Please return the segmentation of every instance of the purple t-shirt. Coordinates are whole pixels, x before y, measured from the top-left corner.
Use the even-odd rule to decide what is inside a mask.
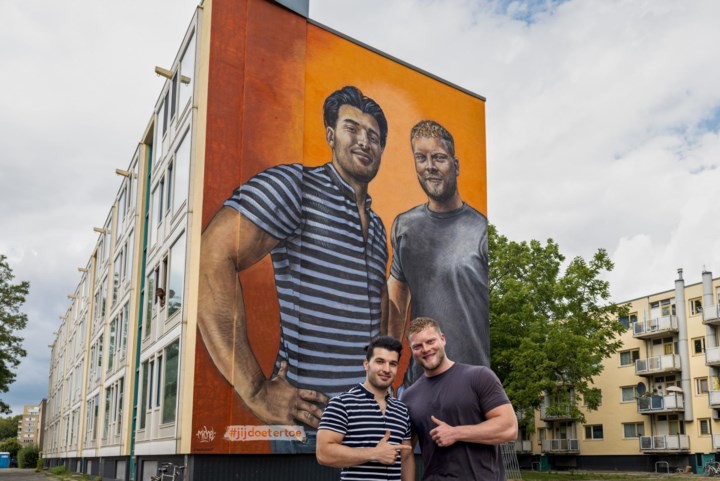
[[[505,393],[499,380],[492,370],[483,366],[472,366],[459,363],[455,363],[451,368],[439,375],[431,377],[422,376],[404,392],[401,399],[409,406],[413,430],[419,439],[425,468],[423,481],[432,481],[450,479],[459,480],[505,481],[504,468],[499,446],[464,442],[458,442],[449,447],[438,447],[428,434],[436,425],[431,419],[431,415],[453,426],[478,424],[486,420],[485,414],[495,408],[510,402]]]

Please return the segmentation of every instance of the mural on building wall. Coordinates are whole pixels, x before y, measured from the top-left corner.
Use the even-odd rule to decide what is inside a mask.
[[[441,321],[454,349],[447,354],[455,360],[477,364],[488,364],[486,198],[484,101],[306,22],[303,18],[267,2],[250,2],[244,26],[248,37],[234,37],[237,26],[213,27],[213,43],[246,42],[240,70],[214,73],[211,63],[209,92],[217,92],[217,99],[209,99],[198,311],[198,332],[193,412],[193,453],[314,452],[315,428],[328,399],[364,380],[364,348],[372,336],[385,332],[400,338],[409,316],[428,315]],[[411,367],[403,382],[411,383],[416,375]],[[239,55],[238,50],[228,49],[217,55]],[[411,357],[408,349],[403,356],[403,370]],[[224,83],[222,75],[236,80]]]

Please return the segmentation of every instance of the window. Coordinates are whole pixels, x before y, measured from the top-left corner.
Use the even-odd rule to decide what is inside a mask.
[[[651,310],[651,319],[656,319],[660,317],[664,317],[672,315],[676,315],[675,305],[672,299],[667,299],[655,302],[650,304]]]
[[[146,410],[147,400],[149,388],[148,378],[149,372],[149,365],[148,361],[142,362],[142,372],[143,384],[144,384],[140,398],[140,404],[139,408],[140,414],[140,418],[139,429],[144,429],[146,425]]]
[[[195,61],[195,37],[194,33],[188,43],[180,63],[180,81],[178,101],[180,114],[183,112],[192,95]]]
[[[619,321],[626,329],[630,327],[631,324],[637,322],[637,314],[638,313],[634,312],[626,316],[620,316]]]
[[[165,349],[165,354],[164,391],[162,410],[162,423],[167,423],[174,422],[176,417],[176,413],[178,378],[179,341],[177,339]]]
[[[702,355],[705,351],[705,338],[703,337],[692,338],[693,350],[693,355]]]
[[[701,297],[697,297],[689,300],[689,307],[690,315],[692,316],[697,315],[702,313],[702,299]]]
[[[183,300],[184,283],[185,273],[185,237],[183,233],[180,237],[170,249],[170,261],[169,270],[168,289],[166,294],[168,306],[168,318],[181,309]]]
[[[118,318],[115,318],[110,324],[109,332],[108,351],[108,357],[107,372],[111,371],[113,367],[114,358],[115,354],[116,331],[118,323]]]
[[[603,439],[603,425],[585,425],[585,438],[588,440],[598,440]]]
[[[675,354],[678,350],[677,348],[677,344],[672,337],[668,337],[661,339],[653,339],[653,346],[662,346],[662,353],[665,355]],[[657,351],[654,352],[657,354]]]
[[[708,377],[697,377],[699,378],[695,378],[695,382],[696,390],[697,395],[702,395],[708,393],[709,389],[708,388]]]
[[[177,149],[172,174],[174,174],[173,190],[171,202],[172,202],[172,214],[176,213],[188,197],[189,183],[190,146],[190,135],[186,134]]]
[[[159,239],[159,228],[163,218],[164,212],[163,213],[164,180],[164,176],[152,191],[152,205],[150,215],[150,220],[151,224],[148,230],[148,245],[152,247]]]
[[[636,438],[640,437],[644,435],[644,423],[623,423],[624,438]]]
[[[708,436],[712,434],[711,429],[710,419],[708,418],[701,418],[703,419],[698,419],[699,433],[702,436]]]
[[[626,386],[621,388],[621,396],[622,402],[635,402],[637,395],[637,390],[636,386]]]
[[[634,349],[632,350],[620,351],[620,365],[623,366],[634,365],[635,361],[639,359],[639,349]]]

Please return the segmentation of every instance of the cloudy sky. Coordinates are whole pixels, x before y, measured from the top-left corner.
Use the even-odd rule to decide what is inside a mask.
[[[673,288],[677,268],[683,266],[687,283],[699,282],[704,267],[720,277],[720,80],[720,2],[713,0],[552,1],[311,0],[311,16],[321,23],[487,98],[489,217],[512,240],[555,239],[568,257],[592,255],[597,248],[607,248],[617,267],[609,276],[615,301]],[[113,171],[128,166],[164,81],[153,73],[154,66],[170,66],[198,0],[78,0],[63,2],[0,0],[4,20],[0,35],[0,146],[0,253],[6,254],[18,279],[31,281],[31,293],[24,308],[31,322],[24,334],[28,355],[18,370],[18,380],[2,398],[17,411],[47,395],[49,346],[81,274],[76,269],[85,264],[98,237],[91,228],[102,225],[121,180]]]

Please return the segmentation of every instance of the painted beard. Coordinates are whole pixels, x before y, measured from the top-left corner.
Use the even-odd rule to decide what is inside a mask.
[[[446,178],[440,177],[432,175],[428,175],[424,177],[417,176],[421,186],[421,187],[427,196],[431,199],[438,202],[444,202],[452,198],[457,191],[457,178],[454,174]],[[441,181],[440,184],[432,181],[437,180]]]

